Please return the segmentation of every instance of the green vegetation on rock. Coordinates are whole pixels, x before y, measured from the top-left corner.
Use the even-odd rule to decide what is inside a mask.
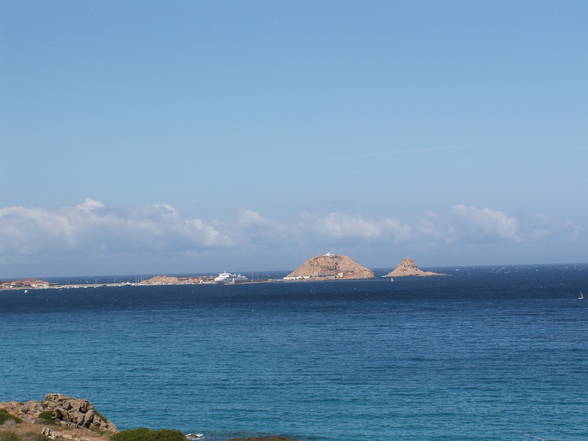
[[[0,425],[1,425],[8,421],[13,421],[16,423],[21,423],[22,421],[21,419],[9,413],[5,410],[4,409],[0,409]]]
[[[109,422],[108,418],[104,416],[95,408],[93,408],[93,410],[96,416],[103,419],[105,422]]]
[[[23,434],[25,435],[20,436],[14,432],[8,431],[0,432],[0,441],[49,441],[48,437],[40,433],[36,432],[30,432]]]
[[[13,432],[8,431],[6,432],[0,432],[0,441],[22,441],[20,437],[15,433]]]
[[[180,431],[163,429],[161,430],[153,430],[146,428],[137,428],[139,429],[128,430],[117,433],[112,436],[112,441],[186,441],[186,437]]]
[[[41,433],[26,433],[24,437],[24,441],[48,441],[51,439],[45,435]]]
[[[42,423],[50,425],[55,425],[57,424],[53,416],[53,412],[51,411],[44,411],[39,414],[38,418]]]

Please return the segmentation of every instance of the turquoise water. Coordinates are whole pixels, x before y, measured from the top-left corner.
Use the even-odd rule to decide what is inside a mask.
[[[588,440],[588,304],[576,299],[579,290],[588,291],[588,265],[444,269],[452,276],[439,278],[323,282],[229,286],[135,287],[37,291],[25,296],[20,293],[0,293],[0,401],[38,399],[46,392],[59,392],[89,399],[121,428],[144,426],[178,428],[186,432],[202,432],[208,441],[236,435],[279,433],[303,440],[353,441],[554,440]]]

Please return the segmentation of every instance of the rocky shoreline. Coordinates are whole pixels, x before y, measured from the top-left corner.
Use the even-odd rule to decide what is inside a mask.
[[[155,430],[143,428],[119,431],[116,425],[96,410],[92,403],[86,400],[70,397],[55,393],[45,394],[44,400],[38,401],[16,402],[0,402],[0,441],[47,441],[51,440],[60,441],[177,441],[196,440],[204,436],[198,434],[183,435],[180,431],[163,429]],[[246,438],[233,438],[225,441],[296,441],[282,436],[277,436]]]

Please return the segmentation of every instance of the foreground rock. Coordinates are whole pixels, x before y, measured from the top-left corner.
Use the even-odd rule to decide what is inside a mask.
[[[0,409],[4,410],[22,421],[22,423],[29,424],[49,425],[51,428],[45,432],[55,432],[57,437],[63,429],[86,429],[89,431],[114,433],[118,431],[116,426],[98,412],[90,402],[86,400],[68,397],[60,394],[47,394],[44,401],[12,402],[6,402],[0,403]]]
[[[0,402],[0,440],[23,441],[43,441],[47,440],[66,441],[184,441],[190,439],[198,439],[187,436],[176,430],[162,429],[154,430],[143,428],[119,431],[116,426],[98,412],[89,401],[65,396],[60,394],[46,394],[44,401],[12,402]],[[292,439],[277,435],[263,437],[241,438],[233,438],[226,441],[296,441]]]
[[[362,279],[376,277],[373,271],[353,261],[349,256],[326,253],[326,254],[309,259],[283,279],[287,280],[310,279]]]
[[[431,272],[427,271],[423,271],[417,267],[416,263],[413,259],[405,258],[394,270],[385,275],[385,277],[395,277],[418,276],[445,276],[446,274]]]

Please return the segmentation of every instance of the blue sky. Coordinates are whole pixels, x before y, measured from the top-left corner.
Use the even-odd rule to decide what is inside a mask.
[[[349,254],[368,266],[387,267],[410,255],[424,266],[517,263],[585,262],[588,243],[586,198],[588,151],[588,56],[588,4],[583,1],[412,2],[346,1],[148,2],[4,1],[0,7],[0,277],[122,273],[201,272],[227,269],[252,270],[292,268],[309,256],[329,250]]]

